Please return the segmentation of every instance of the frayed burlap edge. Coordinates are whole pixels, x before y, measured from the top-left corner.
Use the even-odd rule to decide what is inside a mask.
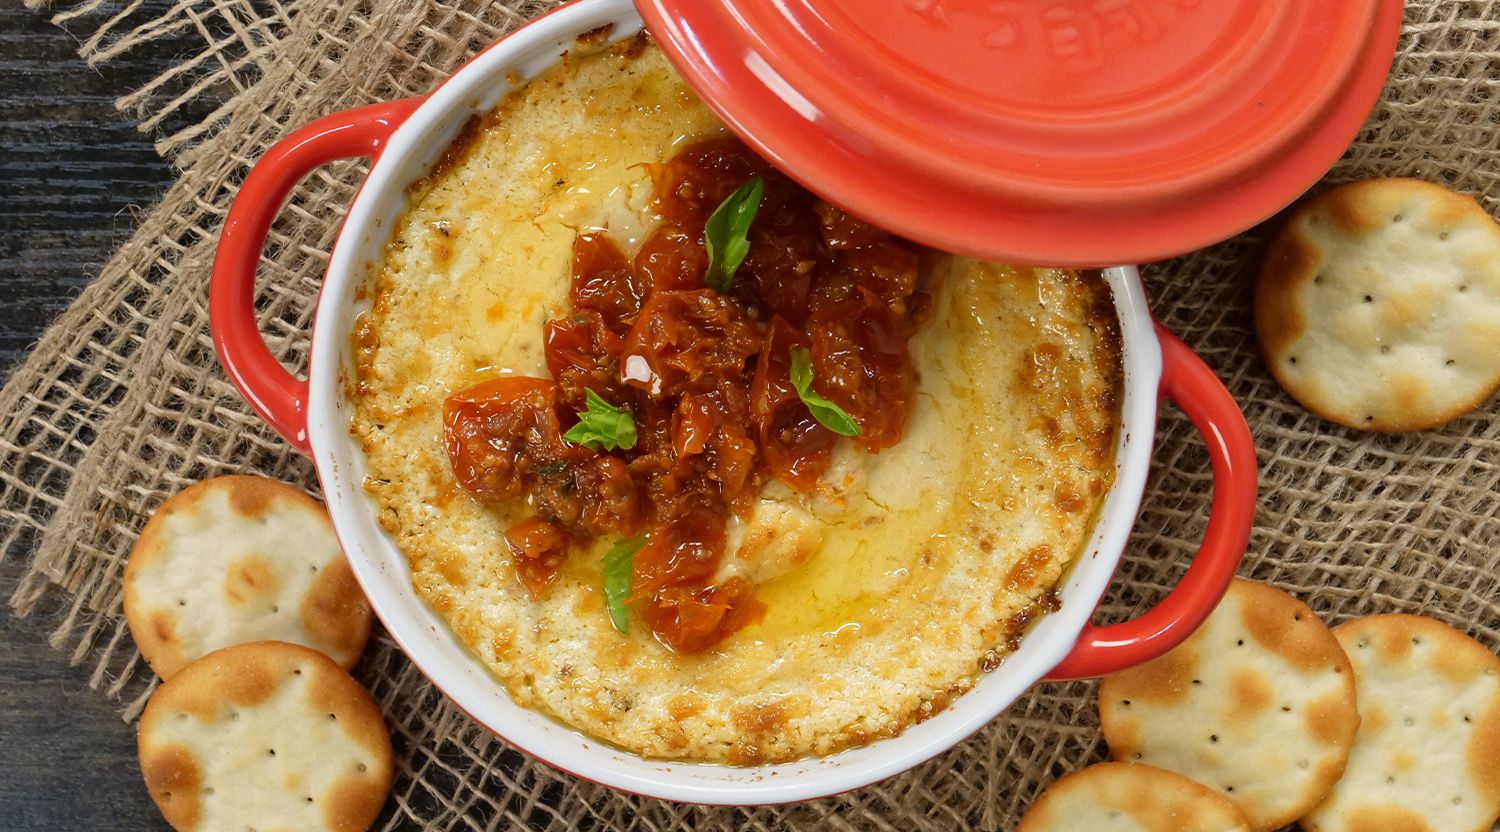
[[[118,59],[145,45],[171,38],[193,44],[175,64],[116,102],[117,109],[132,116],[141,130],[152,134],[157,152],[171,159],[224,124],[234,101],[260,77],[261,64],[274,60],[270,51],[281,42],[296,12],[297,0],[226,0],[217,3],[194,0],[88,0],[71,3],[54,3],[49,0],[24,0],[27,7],[50,10],[52,21],[80,39],[78,54],[93,67]]]
[[[180,179],[0,392],[0,537],[9,565],[21,567],[10,601],[18,616],[43,606],[56,621],[51,643],[92,668],[91,683],[134,714],[154,684],[120,620],[119,575],[134,534],[164,496],[202,477],[234,471],[256,471],[316,489],[309,466],[258,423],[217,370],[206,331],[205,286],[217,228],[247,166],[288,129],[340,108],[425,91],[484,44],[549,2],[434,0],[371,4],[310,0],[177,2],[166,9],[96,0],[52,8],[91,62],[108,62],[155,38],[196,31],[204,46],[121,102],[181,170]],[[1440,430],[1409,436],[1362,436],[1317,420],[1288,400],[1267,376],[1248,329],[1247,276],[1264,232],[1258,230],[1219,246],[1147,269],[1156,314],[1205,357],[1244,405],[1260,448],[1263,498],[1243,573],[1287,588],[1334,622],[1370,612],[1416,612],[1442,618],[1493,647],[1500,645],[1500,437],[1495,402]],[[528,761],[478,729],[437,694],[381,632],[357,672],[382,705],[401,758],[398,783],[382,828],[420,825],[433,828],[854,829],[1010,828],[1031,798],[1053,777],[1103,756],[1090,683],[1040,686],[972,740],[904,776],[840,797],[793,806],[734,810],[688,807],[615,794]],[[1475,193],[1493,214],[1500,200],[1500,2],[1410,1],[1397,63],[1381,104],[1329,180],[1411,174]],[[1176,414],[1166,410],[1145,505],[1129,553],[1097,617],[1109,621],[1137,613],[1166,592],[1196,548],[1212,484],[1199,440]],[[327,167],[302,183],[273,233],[261,273],[262,326],[279,357],[298,367],[327,248],[363,168],[353,163]]]

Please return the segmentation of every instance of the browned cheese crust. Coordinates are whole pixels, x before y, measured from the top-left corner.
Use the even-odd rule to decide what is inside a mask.
[[[843,442],[828,473],[811,496],[768,485],[749,519],[733,519],[723,572],[750,580],[769,610],[765,620],[700,655],[677,655],[659,646],[636,616],[626,637],[613,630],[604,611],[599,564],[607,540],[572,555],[559,580],[540,601],[530,601],[516,580],[501,533],[526,515],[525,506],[486,508],[458,488],[448,466],[440,425],[442,399],[482,377],[502,372],[544,376],[541,325],[566,307],[571,246],[579,230],[607,229],[612,237],[634,246],[654,222],[644,209],[651,191],[640,163],[665,161],[683,141],[720,135],[724,129],[684,86],[654,47],[636,40],[566,64],[526,86],[475,125],[460,151],[416,188],[368,291],[371,304],[355,330],[348,390],[356,411],[350,428],[369,458],[367,486],[384,526],[410,561],[415,587],[520,702],[633,752],[656,757],[750,764],[826,754],[895,733],[934,714],[999,662],[1081,548],[1112,478],[1120,368],[1119,337],[1110,292],[1098,275],[984,264],[934,255],[923,268],[934,297],[934,318],[910,342],[920,376],[910,429],[901,444],[873,456]]]

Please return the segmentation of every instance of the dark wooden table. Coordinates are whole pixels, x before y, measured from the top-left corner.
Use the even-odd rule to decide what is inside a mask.
[[[0,3],[0,374],[6,376],[57,313],[65,307],[133,228],[135,212],[151,205],[171,181],[172,171],[126,118],[115,111],[112,100],[153,76],[187,45],[165,41],[96,72],[76,56],[76,40],[50,23],[45,14]],[[44,611],[19,622],[4,609],[0,619],[0,829],[18,832],[37,830],[167,830],[144,789],[135,760],[134,730],[119,718],[118,706],[87,687],[87,669],[67,666],[66,656],[45,643],[53,621]],[[17,553],[8,552],[0,562],[0,597],[7,596],[17,572]]]

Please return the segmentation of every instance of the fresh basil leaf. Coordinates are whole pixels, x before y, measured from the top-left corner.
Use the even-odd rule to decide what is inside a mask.
[[[622,408],[613,406],[591,389],[586,389],[586,409],[579,414],[579,422],[564,434],[564,439],[573,443],[601,450],[629,449],[634,447],[637,441],[637,431],[630,413]]]
[[[602,572],[606,607],[613,626],[621,633],[628,633],[628,614],[626,602],[630,594],[633,574],[633,558],[647,540],[643,535],[618,541],[605,555],[602,562]]]
[[[705,224],[704,235],[708,261],[704,278],[705,284],[722,294],[729,291],[733,275],[746,257],[749,247],[747,234],[762,199],[764,184],[760,176],[754,176],[727,198],[711,215]]]
[[[794,348],[791,352],[790,379],[800,398],[817,421],[837,434],[848,437],[856,436],[860,433],[858,426],[848,413],[839,406],[813,391],[811,387],[813,376],[811,354],[807,348]]]

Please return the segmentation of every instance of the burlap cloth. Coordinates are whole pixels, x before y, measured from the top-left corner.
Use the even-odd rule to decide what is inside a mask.
[[[56,621],[51,644],[93,669],[91,683],[133,717],[155,683],[123,625],[119,577],[132,540],[158,502],[196,479],[232,472],[257,472],[317,489],[310,467],[253,416],[216,366],[206,320],[206,287],[218,226],[247,166],[288,130],[337,109],[426,91],[480,47],[552,3],[541,0],[392,0],[371,4],[333,0],[180,0],[173,5],[96,1],[53,8],[91,62],[106,61],[156,37],[201,35],[201,48],[120,104],[154,134],[181,177],[0,392],[0,517],[12,611],[21,617],[39,610]],[[1243,404],[1259,447],[1261,502],[1242,574],[1275,583],[1305,599],[1332,623],[1375,611],[1433,615],[1500,649],[1500,400],[1439,430],[1412,435],[1364,436],[1311,417],[1276,387],[1257,355],[1247,313],[1248,280],[1264,231],[1257,230],[1219,246],[1146,269],[1156,315],[1202,354]],[[910,773],[844,796],[794,806],[735,810],[688,807],[612,793],[532,762],[488,735],[448,704],[379,631],[357,673],[385,710],[399,754],[398,780],[381,828],[862,829],[1009,829],[1039,790],[1055,776],[1103,757],[1091,683],[1042,684],[973,739]],[[1500,213],[1500,0],[1409,0],[1397,61],[1379,107],[1328,181],[1388,175],[1427,177],[1477,196],[1492,213]],[[1209,506],[1210,476],[1199,438],[1175,411],[1166,410],[1137,533],[1097,619],[1116,620],[1143,610],[1170,587],[1195,550]],[[303,184],[274,231],[262,272],[263,331],[289,366],[300,366],[326,252],[363,169],[346,163],[323,169]]]

